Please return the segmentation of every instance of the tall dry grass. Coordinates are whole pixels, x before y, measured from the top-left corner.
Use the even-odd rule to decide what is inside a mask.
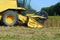
[[[48,20],[46,20],[44,24],[45,24],[46,27],[60,27],[60,16],[50,16],[49,15]]]

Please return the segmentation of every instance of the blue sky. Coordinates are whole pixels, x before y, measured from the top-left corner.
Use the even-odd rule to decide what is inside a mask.
[[[57,3],[58,2],[60,2],[60,0],[31,0],[30,6],[31,4],[32,8],[38,11],[41,10],[42,7],[48,7]]]

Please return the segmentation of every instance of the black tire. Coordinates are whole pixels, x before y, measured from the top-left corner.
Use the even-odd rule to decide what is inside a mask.
[[[17,12],[11,10],[7,10],[9,11],[4,12],[2,16],[2,21],[4,25],[9,26],[13,26],[17,23],[18,19]],[[6,16],[10,14],[13,15],[14,19],[15,20],[11,23],[8,23],[4,20],[6,20]],[[9,21],[8,20],[8,22],[9,22]]]

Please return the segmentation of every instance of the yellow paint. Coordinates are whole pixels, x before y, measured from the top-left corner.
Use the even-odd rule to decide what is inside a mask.
[[[33,18],[34,17],[30,17],[29,16],[28,27],[39,28],[43,27],[44,25],[41,23],[40,23]]]
[[[44,23],[41,23],[35,20],[35,18],[45,18],[45,17],[32,14],[26,14],[28,15],[25,15],[29,17],[28,24],[27,24],[29,27],[38,28],[44,27]]]
[[[36,17],[28,16],[29,19],[27,19],[27,16],[23,16],[24,15],[18,14],[19,19],[24,23],[26,23],[27,22],[28,27],[33,27],[33,28],[41,28],[41,27],[44,27],[44,24],[37,21],[35,19]],[[28,21],[28,22],[27,21]]]
[[[36,18],[40,17],[38,18],[46,18],[44,16],[40,16],[32,14],[28,14],[25,16]]]
[[[17,0],[0,0],[0,12],[1,12],[8,9],[15,9],[26,10],[24,8],[20,7],[18,9],[17,4]]]
[[[8,14],[5,19],[6,23],[8,23],[9,24],[14,22],[14,16],[10,14]]]
[[[27,17],[20,14],[18,14],[18,16],[19,20],[20,20],[24,23],[26,23],[27,19]]]
[[[33,27],[33,28],[41,28],[41,27],[44,27],[44,24],[43,23],[41,23],[35,20],[36,17],[28,16],[29,19],[27,19],[27,16],[23,16],[24,15],[18,14],[18,18],[19,18],[19,20],[21,20],[23,23],[26,23],[27,22],[28,27]],[[28,22],[27,22],[28,21]]]

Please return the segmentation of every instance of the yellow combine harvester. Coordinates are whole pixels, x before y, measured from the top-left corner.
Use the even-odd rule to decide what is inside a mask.
[[[34,19],[39,18],[46,18],[42,16],[36,16],[38,15],[34,16],[36,15],[29,15],[23,16],[21,12],[25,11],[27,9],[24,9],[28,7],[27,4],[28,6],[30,1],[28,0],[0,0],[0,20],[4,25],[11,26],[15,25],[19,22],[25,24],[29,27],[38,27],[39,28],[44,26],[44,24],[39,22]]]

